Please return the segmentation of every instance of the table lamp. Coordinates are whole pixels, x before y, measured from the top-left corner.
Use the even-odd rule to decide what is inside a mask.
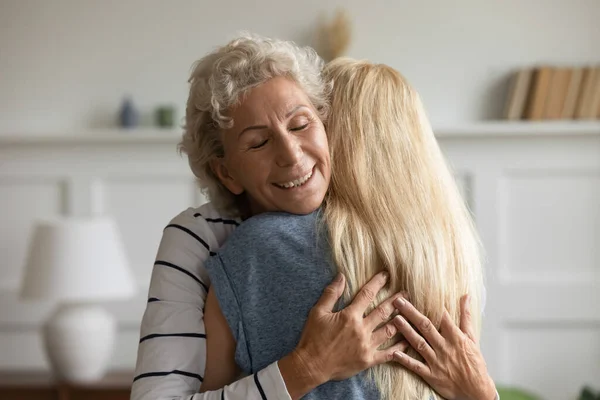
[[[23,300],[37,300],[57,303],[57,309],[43,326],[43,337],[46,353],[51,366],[58,379],[75,383],[93,382],[103,377],[111,357],[116,334],[116,320],[97,303],[107,301],[123,300],[134,296],[135,284],[128,265],[116,222],[108,217],[71,218],[64,217],[38,221],[35,225],[28,252],[20,296]]]

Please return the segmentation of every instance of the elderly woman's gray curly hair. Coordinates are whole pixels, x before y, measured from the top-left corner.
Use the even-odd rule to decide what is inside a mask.
[[[227,115],[227,111],[238,104],[241,98],[248,90],[276,77],[283,76],[293,80],[303,89],[325,122],[329,109],[329,100],[330,84],[324,81],[322,74],[324,62],[312,48],[298,46],[292,42],[278,40],[245,34],[210,53],[195,63],[189,82],[191,84],[187,103],[184,133],[178,147],[181,152],[187,154],[189,163],[201,189],[220,211],[235,217],[240,215],[240,200],[223,185],[211,168],[210,161],[216,157],[222,157],[224,153],[220,135],[221,130],[232,127],[234,121]]]

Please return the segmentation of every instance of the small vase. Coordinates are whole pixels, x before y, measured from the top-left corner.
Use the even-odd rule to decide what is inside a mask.
[[[156,109],[155,115],[156,123],[159,127],[164,128],[170,128],[174,127],[175,121],[175,108],[171,106],[161,106]]]
[[[139,119],[138,111],[136,110],[131,98],[127,97],[123,102],[121,107],[120,114],[120,124],[122,128],[133,128],[137,126]]]

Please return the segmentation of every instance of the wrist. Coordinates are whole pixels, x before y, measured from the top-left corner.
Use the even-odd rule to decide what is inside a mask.
[[[298,399],[306,394],[318,386],[329,380],[321,373],[319,368],[315,364],[313,359],[300,349],[296,349],[278,361],[278,366],[288,392],[292,400]]]
[[[488,374],[488,383],[487,383],[485,392],[482,395],[481,399],[484,400],[496,400],[497,398],[497,391],[493,380]]]

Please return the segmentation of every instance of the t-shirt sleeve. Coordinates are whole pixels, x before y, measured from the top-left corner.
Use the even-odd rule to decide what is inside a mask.
[[[236,342],[236,347],[235,360],[239,367],[246,373],[253,373],[251,362],[244,331],[241,306],[234,285],[234,283],[227,271],[226,265],[220,253],[209,258],[206,263],[206,267],[222,313],[226,319],[230,329]]]

